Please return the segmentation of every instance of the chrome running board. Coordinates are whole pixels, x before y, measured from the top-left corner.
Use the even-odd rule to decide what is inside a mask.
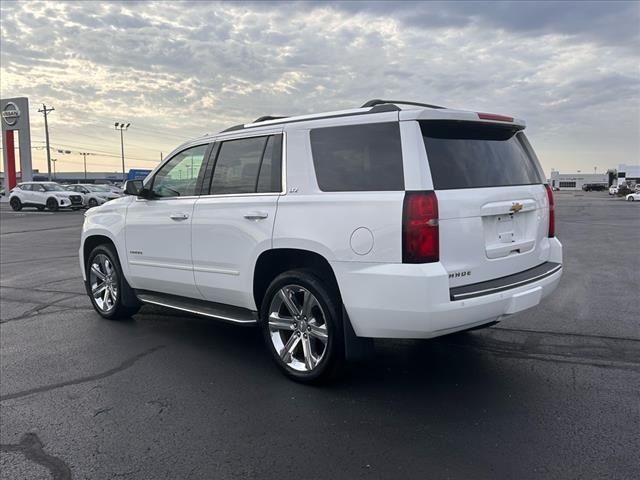
[[[247,325],[252,325],[257,323],[257,312],[247,309],[223,304],[167,294],[142,290],[135,290],[136,295],[141,302],[166,307],[172,309],[236,324]]]

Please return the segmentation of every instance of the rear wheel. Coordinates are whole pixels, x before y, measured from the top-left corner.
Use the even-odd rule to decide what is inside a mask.
[[[344,340],[340,304],[337,293],[321,279],[309,271],[294,270],[284,273],[275,278],[267,290],[261,307],[261,326],[266,344],[276,364],[289,378],[304,383],[316,383],[326,380],[336,374],[344,364]]]
[[[22,208],[22,203],[18,197],[12,197],[9,203],[10,203],[11,208],[15,211],[20,211]]]
[[[56,211],[59,209],[59,205],[57,200],[55,198],[51,197],[52,198],[47,199],[46,204],[46,208],[51,211]]]
[[[87,291],[95,310],[103,317],[109,319],[121,319],[128,318],[139,310],[139,303],[133,291],[124,277],[121,268],[115,249],[110,245],[104,244],[98,246],[90,253],[86,263]]]

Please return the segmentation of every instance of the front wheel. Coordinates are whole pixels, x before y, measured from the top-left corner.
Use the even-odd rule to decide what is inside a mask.
[[[109,319],[121,319],[128,318],[139,310],[139,304],[133,291],[124,277],[121,268],[115,249],[111,245],[103,244],[94,248],[88,257],[86,262],[87,292],[96,311],[103,317]]]
[[[9,203],[10,203],[11,208],[15,211],[20,211],[22,208],[22,203],[19,198],[15,197],[12,197]]]
[[[94,208],[98,206],[98,203],[96,199],[92,198],[88,201],[88,208]]]
[[[58,211],[59,207],[58,201],[54,198],[49,198],[46,202],[46,206],[48,210],[53,211],[53,212]]]
[[[629,197],[628,201],[635,201],[634,197]]]
[[[304,383],[318,383],[328,379],[338,373],[344,362],[344,338],[339,297],[333,288],[311,272],[304,270],[293,270],[284,273],[275,278],[268,288],[262,303],[260,324],[267,347],[280,370],[293,380]]]

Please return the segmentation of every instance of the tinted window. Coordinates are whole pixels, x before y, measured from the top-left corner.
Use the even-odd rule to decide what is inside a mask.
[[[281,161],[282,135],[231,140],[222,143],[215,165],[211,189],[211,194],[234,194],[264,192],[279,192],[281,188],[280,176],[281,168]]]
[[[197,181],[208,145],[193,147],[177,154],[162,167],[156,174],[153,179],[153,185],[152,190],[154,195],[160,197],[190,196],[196,194]]]
[[[377,191],[404,190],[404,183],[400,136],[398,122],[321,128],[312,130],[310,136],[314,165],[319,188],[324,191]]]
[[[282,146],[282,135],[269,137],[260,169],[257,187],[256,191],[261,193],[270,192],[281,192],[281,168]]]
[[[475,123],[436,121],[422,121],[421,127],[435,190],[534,184],[543,183],[543,177],[535,155],[522,131],[518,133],[515,129]]]

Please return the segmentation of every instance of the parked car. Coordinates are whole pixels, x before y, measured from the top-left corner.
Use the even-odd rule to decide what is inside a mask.
[[[121,194],[113,192],[107,185],[85,184],[69,185],[69,190],[84,194],[84,203],[89,209],[103,204],[108,201],[119,198],[123,195]]]
[[[155,304],[243,325],[258,325],[276,365],[288,376],[300,382],[316,382],[329,377],[347,360],[370,344],[370,338],[429,338],[489,325],[536,305],[556,288],[562,273],[562,246],[555,235],[555,200],[535,154],[524,133],[524,122],[507,116],[454,110],[417,103],[374,100],[357,109],[294,117],[262,117],[251,123],[232,127],[216,135],[201,137],[179,146],[143,181],[127,182],[127,196],[86,212],[79,256],[87,292],[97,313],[108,319],[121,319],[136,313],[141,303]]]
[[[82,194],[67,191],[60,184],[53,182],[21,182],[11,192],[9,198],[10,205],[14,211],[18,211],[25,207],[34,207],[40,210],[48,209],[55,212],[59,209],[70,209],[77,210],[83,207],[83,198]]]
[[[581,187],[583,191],[602,191],[606,190],[607,187],[603,184],[585,184]]]
[[[616,195],[618,192],[618,186],[614,185],[613,185],[609,187],[609,195]]]
[[[640,192],[636,192],[638,193],[632,193],[625,196],[627,197],[625,197],[627,201],[633,201],[640,200]]]

